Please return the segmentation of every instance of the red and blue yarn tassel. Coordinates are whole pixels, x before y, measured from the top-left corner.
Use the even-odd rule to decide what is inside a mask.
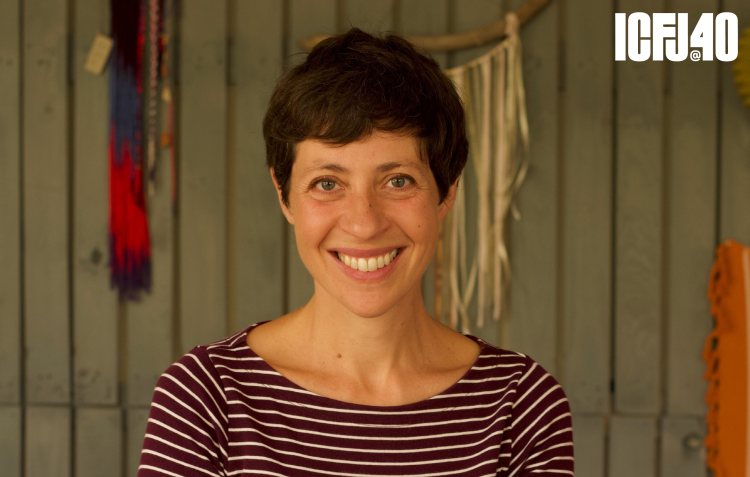
[[[109,99],[110,103],[110,131],[109,152],[110,174],[110,220],[109,227],[111,287],[119,289],[120,299],[138,299],[142,291],[150,291],[151,281],[151,265],[150,242],[144,184],[142,136],[143,57],[145,33],[145,3],[133,0],[110,0],[112,24],[111,32],[114,43],[110,65]]]

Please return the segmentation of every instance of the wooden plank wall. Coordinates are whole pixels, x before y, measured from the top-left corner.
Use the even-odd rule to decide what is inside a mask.
[[[106,3],[95,0],[16,0],[0,3],[0,267],[0,466],[5,477],[136,475],[153,388],[161,372],[189,348],[305,305],[314,285],[297,254],[293,229],[283,218],[265,166],[261,124],[269,96],[280,73],[305,58],[296,41],[313,34],[341,32],[354,25],[365,30],[431,34],[462,31],[482,26],[522,4],[524,0],[206,0],[183,2],[173,41],[179,46],[175,85],[179,192],[175,213],[169,192],[169,151],[159,152],[156,194],[148,198],[153,262],[153,291],[138,302],[119,303],[109,286],[107,222],[107,74],[92,76],[81,68],[94,33],[107,29]],[[573,409],[577,476],[706,476],[700,443],[705,435],[701,349],[711,324],[705,290],[714,247],[727,237],[750,245],[747,205],[750,201],[750,114],[736,95],[729,65],[716,62],[613,62],[613,13],[674,10],[674,2],[637,0],[557,0],[522,31],[525,82],[532,140],[529,174],[516,200],[523,219],[508,224],[512,271],[510,322],[489,324],[473,333],[487,340],[531,355],[563,384]],[[683,0],[679,7],[695,23],[702,12],[734,11],[743,26],[750,24],[750,5],[744,0]],[[492,45],[433,56],[445,68],[464,63],[489,50]],[[470,238],[475,235],[476,198],[468,193]],[[477,186],[474,171],[468,166],[463,183],[469,192]],[[436,292],[429,270],[422,284],[427,300]],[[167,112],[160,102],[160,122]]]

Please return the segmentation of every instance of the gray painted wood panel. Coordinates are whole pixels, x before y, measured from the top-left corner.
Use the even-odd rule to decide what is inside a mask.
[[[123,428],[122,423],[122,410],[118,408],[92,408],[78,407],[76,411],[75,444],[75,477],[89,477],[116,476],[121,474],[123,466],[122,449]]]
[[[118,329],[117,316],[117,292],[110,289],[109,270],[109,239],[108,235],[109,195],[108,142],[109,131],[108,108],[108,73],[96,76],[84,70],[83,66],[100,22],[100,15],[107,10],[99,0],[82,0],[75,3],[74,19],[75,23],[72,70],[74,85],[74,130],[73,238],[73,321],[75,354],[74,359],[74,398],[77,403],[115,404],[117,400]]]
[[[289,25],[287,46],[289,51],[284,52],[287,56],[287,66],[292,66],[303,61],[306,56],[307,52],[301,49],[297,42],[302,39],[315,35],[330,34],[335,34],[341,29],[348,30],[349,26],[345,21],[341,26],[337,24],[338,17],[337,0],[289,0]]]
[[[648,417],[613,416],[609,422],[609,471],[607,475],[611,477],[622,477],[634,475],[648,477],[656,475],[657,454],[656,447],[657,438],[656,419]]]
[[[722,93],[721,118],[721,156],[719,240],[733,239],[750,247],[750,222],[747,218],[750,201],[750,162],[748,162],[748,152],[750,148],[750,111],[743,104],[734,85],[731,63],[721,63],[721,86]],[[745,29],[750,22],[750,4],[744,0],[725,0],[722,5],[723,11],[735,13],[738,18],[740,29]]]
[[[19,406],[0,406],[0,470],[2,468],[4,477],[21,477],[21,444],[22,440],[21,425],[21,410]]]
[[[661,354],[662,258],[663,102],[663,62],[652,61],[642,62],[627,61],[616,64],[617,96],[616,189],[615,338],[615,411],[625,413],[658,413],[661,371],[660,360]],[[662,3],[649,0],[624,0],[617,6],[624,11],[662,12]]]
[[[601,19],[612,18],[613,5],[597,0],[572,0],[564,4],[563,17],[566,25],[564,86],[565,95],[561,134],[563,142],[562,183],[563,192],[561,218],[563,222],[562,249],[562,328],[564,352],[561,377],[574,412],[608,413],[609,408],[610,365],[612,218],[612,102],[613,60],[609,41],[592,41],[592,38],[613,38],[612,24]]]
[[[608,477],[629,477],[635,475],[642,477],[652,477],[656,475],[657,452],[656,448],[657,436],[656,419],[648,417],[637,417],[613,416],[610,420],[609,446],[608,450],[609,462]]]
[[[0,6],[0,159],[0,208],[3,212],[0,216],[0,270],[4,270],[0,277],[0,403],[17,403],[20,399],[21,292],[20,281],[21,254],[20,233],[20,129],[19,118],[20,68],[21,48],[19,35],[20,21],[19,2],[3,2]]]
[[[180,149],[179,230],[180,235],[179,256],[180,284],[180,349],[183,353],[195,346],[224,337],[227,333],[226,254],[226,153],[227,14],[226,0],[203,0],[185,3],[181,8],[180,61],[180,118],[179,145]]]
[[[126,335],[122,345],[125,349],[123,359],[126,363],[124,373],[126,377],[125,405],[150,405],[156,382],[163,371],[176,359],[174,326],[175,318],[175,282],[174,218],[171,194],[171,169],[169,148],[157,149],[155,193],[147,197],[151,254],[151,292],[141,296],[139,301],[128,301],[124,307],[122,332]],[[167,124],[168,104],[159,99],[157,110],[157,134],[159,125]],[[144,84],[144,94],[148,95],[150,85]]]
[[[575,474],[579,477],[600,477],[606,475],[605,470],[605,419],[601,416],[589,416],[572,414],[573,426],[574,449],[575,469]]]
[[[706,470],[705,451],[703,444],[705,437],[706,425],[704,419],[699,417],[667,416],[662,418],[661,423],[660,477],[704,477],[708,474]]]
[[[133,477],[137,475],[147,424],[149,411],[148,409],[140,409],[134,408],[126,410],[126,416],[127,422],[125,475],[129,477]]]
[[[70,401],[69,287],[68,178],[69,171],[68,104],[68,13],[67,2],[60,0],[25,0],[23,7],[24,51],[23,119],[24,283],[24,293],[26,341],[26,396],[30,403],[66,403]]]
[[[333,34],[337,32],[336,15],[336,2],[332,0],[290,0],[288,54],[287,66],[291,66],[301,63],[306,56],[297,45],[298,40],[319,34]],[[297,309],[306,304],[314,293],[314,281],[301,260],[297,248],[294,227],[286,223],[287,248],[286,263],[286,300],[284,312],[289,312]]]
[[[26,477],[71,477],[71,454],[72,449],[71,436],[71,411],[70,407],[48,406],[31,406],[26,409],[25,452],[24,473]]]
[[[401,33],[409,35],[440,35],[448,32],[448,0],[401,0],[398,12],[398,25],[394,25]],[[447,68],[448,53],[444,52],[436,52],[428,54],[440,64],[443,69]]]
[[[283,275],[284,257],[283,228],[286,221],[280,210],[278,199],[265,160],[265,145],[262,134],[262,124],[270,96],[283,67],[283,18],[282,3],[273,0],[238,1],[236,11],[233,55],[235,99],[234,104],[234,120],[236,133],[236,176],[231,179],[235,181],[236,199],[236,253],[237,312],[239,328],[260,321],[273,319],[283,314]]]
[[[707,284],[712,264],[717,221],[716,206],[717,145],[718,79],[716,63],[686,61],[670,64],[671,95],[668,130],[668,168],[666,174],[668,195],[666,207],[667,221],[667,313],[667,383],[665,401],[667,413],[703,415],[707,409],[703,401],[707,384],[701,379],[706,368],[701,356],[704,341],[711,328],[710,305],[706,297]],[[689,14],[691,32],[703,12],[713,11],[717,6],[716,0],[684,0],[679,10]]]
[[[383,34],[397,27],[393,22],[395,0],[380,0],[376,2],[369,0],[343,0],[345,25],[359,28],[374,35]]]
[[[554,376],[557,372],[557,289],[559,245],[558,228],[558,160],[558,78],[559,66],[558,27],[559,3],[553,1],[539,16],[523,27],[521,34],[523,52],[524,78],[531,144],[528,158],[529,164],[526,178],[517,195],[517,205],[522,217],[520,221],[510,220],[509,248],[512,274],[510,285],[510,349],[530,355]],[[511,8],[518,8],[524,1],[518,0],[511,3]]]
[[[155,195],[149,197],[149,223],[151,238],[152,276],[152,289],[150,294],[144,294],[138,302],[128,302],[126,312],[125,343],[127,365],[125,373],[127,377],[126,398],[127,405],[148,405],[151,401],[154,388],[159,377],[176,358],[174,354],[173,307],[174,268],[173,229],[173,220],[170,187],[170,168],[168,151],[160,151],[160,158],[157,162],[157,182]]]

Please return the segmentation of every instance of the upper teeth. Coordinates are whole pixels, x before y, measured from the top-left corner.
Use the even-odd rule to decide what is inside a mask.
[[[371,272],[384,267],[390,263],[396,256],[398,252],[398,249],[394,249],[393,251],[381,256],[368,258],[361,258],[351,257],[341,253],[337,253],[338,259],[355,270]]]

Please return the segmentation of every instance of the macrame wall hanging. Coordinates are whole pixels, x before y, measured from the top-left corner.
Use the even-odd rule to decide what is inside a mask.
[[[471,333],[471,322],[467,309],[475,293],[477,298],[476,327],[483,328],[488,310],[493,320],[499,320],[506,311],[506,294],[510,271],[507,247],[504,240],[504,225],[509,212],[520,218],[513,202],[514,194],[524,179],[526,169],[525,152],[528,148],[529,138],[522,73],[519,21],[514,12],[505,16],[506,38],[489,52],[467,64],[446,71],[457,87],[465,106],[470,146],[470,162],[477,179],[476,190],[468,190],[460,183],[454,205],[441,232],[437,257],[436,297],[442,296],[442,281],[447,278],[451,292],[447,308],[450,326]],[[475,248],[467,242],[466,193],[476,193],[478,197],[477,243]],[[470,247],[477,249],[470,266],[467,262],[467,251]],[[442,317],[442,301],[436,301],[435,314]]]
[[[147,31],[149,36],[149,91],[147,140],[148,176],[149,190],[153,193],[154,168],[156,153],[156,105],[157,78],[160,53],[161,8],[159,0],[128,1],[110,0],[111,22],[111,32],[113,47],[110,63],[109,101],[110,115],[109,165],[110,169],[110,210],[109,233],[111,286],[118,289],[121,298],[137,299],[142,291],[150,291],[151,277],[151,259],[146,197],[144,193],[144,161],[142,144],[144,51]]]

